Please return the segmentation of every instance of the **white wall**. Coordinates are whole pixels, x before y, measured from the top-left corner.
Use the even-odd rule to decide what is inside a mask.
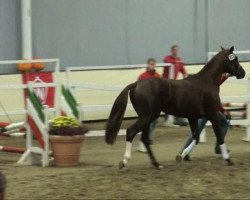
[[[79,72],[73,72],[71,75],[73,81],[80,82],[84,82],[113,85],[125,85],[135,81],[140,73],[144,71],[144,69],[137,69],[135,70],[109,70],[101,71]],[[118,94],[117,92],[108,92],[91,90],[89,91],[77,91],[74,93],[77,100],[85,105],[108,104],[113,104],[114,101]],[[24,104],[23,99],[23,94],[21,90],[0,90],[0,100],[2,104],[7,110],[18,109],[22,109]],[[246,86],[242,85],[225,83],[221,88],[221,95],[240,95],[247,93]],[[2,75],[0,79],[0,84],[10,84],[21,83],[21,75]],[[86,120],[89,119],[107,118],[109,114],[108,112],[101,112],[97,113],[85,113],[84,116]],[[188,73],[192,74],[197,72],[201,69],[202,65],[195,65],[193,66],[187,66]],[[250,74],[250,63],[242,63],[248,74]],[[18,116],[12,116],[13,121],[19,121],[25,118]],[[60,81],[63,81],[65,77],[65,73],[61,72],[59,76]],[[1,117],[0,121],[7,121],[7,117]],[[134,112],[127,112],[127,116],[134,115]],[[158,72],[162,72],[160,68],[158,68]],[[2,109],[0,106],[0,112]]]

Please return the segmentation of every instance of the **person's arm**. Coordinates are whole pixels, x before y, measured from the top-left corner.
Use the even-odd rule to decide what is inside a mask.
[[[161,78],[161,75],[160,74],[156,72],[155,77],[160,78]]]
[[[187,77],[187,72],[183,63],[180,63],[180,67],[179,70],[182,74],[184,79],[185,78]]]

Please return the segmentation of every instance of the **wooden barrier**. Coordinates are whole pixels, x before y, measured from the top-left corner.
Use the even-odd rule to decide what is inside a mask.
[[[61,94],[62,92],[61,99],[61,108],[60,108],[63,115],[71,116],[76,118],[80,121],[82,121],[81,113],[80,109],[80,105],[76,100],[73,95],[70,88],[65,84],[64,83],[61,87]]]
[[[21,127],[24,126],[24,123],[17,123],[13,124],[1,122],[0,125],[1,129],[0,136],[5,137],[18,137],[23,136],[26,134],[22,132],[20,132],[17,133],[13,131],[15,131]],[[25,148],[16,147],[12,146],[0,146],[0,151],[15,153],[23,153],[25,152]]]
[[[13,153],[21,153],[21,154],[25,152],[27,150],[25,148],[17,147],[4,146],[0,146],[0,151],[8,152]]]
[[[27,109],[27,125],[26,146],[26,150],[18,162],[18,164],[22,164],[29,165],[41,163],[43,167],[48,166],[49,164],[49,153],[50,155],[49,146],[49,133],[48,135],[49,127],[49,118],[48,120],[49,111],[48,106],[43,106],[33,90],[32,85],[33,84],[28,84],[28,88]],[[39,144],[39,146],[34,146],[33,141],[33,136],[38,140]],[[57,87],[56,83],[53,87]],[[46,87],[46,84],[43,85]]]
[[[35,84],[28,83],[28,90],[27,95],[28,93],[27,104],[27,125],[26,146],[26,150],[18,162],[20,164],[30,165],[35,164],[41,163],[44,168],[49,165],[50,156],[49,143],[49,110],[48,106],[43,106],[31,87]],[[80,114],[77,103],[69,89],[63,86],[61,88],[62,93],[61,98],[61,105],[56,107],[60,108],[61,112],[62,113],[68,116],[72,116],[81,119]],[[33,143],[33,136],[38,140],[39,146],[35,147]],[[54,86],[58,91],[58,85],[54,84]],[[58,111],[53,114],[59,113]],[[46,84],[43,85],[46,86]],[[50,86],[51,88],[51,83]]]

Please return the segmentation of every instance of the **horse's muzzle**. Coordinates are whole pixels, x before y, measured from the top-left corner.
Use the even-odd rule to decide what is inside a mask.
[[[236,78],[239,79],[243,79],[244,78],[246,73],[244,69],[241,67],[237,69],[235,73]]]

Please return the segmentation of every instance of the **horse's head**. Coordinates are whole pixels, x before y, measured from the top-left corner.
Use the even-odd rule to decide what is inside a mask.
[[[245,77],[245,71],[240,64],[238,60],[238,57],[233,53],[234,49],[233,45],[230,49],[226,50],[222,47],[221,48],[224,53],[225,51],[226,58],[223,65],[225,69],[225,72],[230,74],[230,76],[234,76],[238,79],[241,79]]]

